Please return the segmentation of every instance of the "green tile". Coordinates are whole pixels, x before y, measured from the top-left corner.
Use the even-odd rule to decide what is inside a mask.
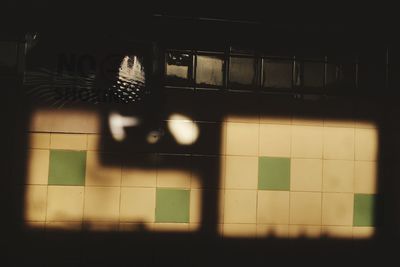
[[[85,183],[86,154],[86,151],[79,151],[57,150],[50,150],[50,162],[48,182],[51,185],[84,185]]]
[[[375,218],[374,217],[374,209],[376,201],[376,196],[371,194],[355,194],[354,199],[354,208],[353,225],[356,226],[373,226]]]
[[[189,223],[189,215],[190,191],[181,189],[162,189],[158,188],[156,196],[156,211],[155,215],[156,222],[168,222]]]
[[[260,157],[259,160],[258,189],[265,190],[290,190],[290,158],[265,157]]]

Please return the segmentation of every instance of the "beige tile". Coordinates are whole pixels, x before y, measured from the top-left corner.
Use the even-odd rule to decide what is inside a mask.
[[[101,221],[119,221],[120,196],[120,187],[87,187],[86,185],[85,189],[84,212],[84,220],[88,222]]]
[[[48,133],[30,133],[29,136],[29,148],[45,149],[49,149],[50,145],[50,134]]]
[[[183,170],[175,169],[177,170],[167,169],[161,169],[157,170],[157,186],[160,187],[169,187],[186,188],[190,188],[191,182],[191,172],[188,170]]]
[[[33,149],[28,150],[27,169],[27,179],[26,184],[37,184],[48,185],[48,179],[49,163],[50,155],[49,150]]]
[[[322,226],[321,231],[323,236],[326,236],[330,238],[338,238],[351,239],[353,235],[353,227],[349,226]]]
[[[31,113],[29,129],[30,131],[47,132],[51,132],[52,125],[54,118],[54,114],[55,113],[50,110],[36,110]]]
[[[126,188],[121,188],[120,221],[127,222],[135,222],[139,223],[146,222],[154,222],[155,216],[155,208],[156,188],[128,188],[124,187]]]
[[[153,223],[155,224],[151,224],[151,230],[157,232],[188,232],[189,230],[189,224],[187,223]]]
[[[58,221],[62,222],[71,221],[82,221],[83,212],[84,186],[49,186],[48,188],[47,221]]]
[[[354,197],[354,193],[323,193],[322,208],[322,225],[343,226],[351,226],[353,222],[353,215]]]
[[[321,193],[311,192],[290,192],[290,224],[309,225],[321,225],[321,197],[322,199]]]
[[[289,224],[289,198],[290,196],[288,191],[262,191],[258,191],[257,212],[257,223],[272,224]]]
[[[351,118],[343,118],[339,119],[327,118],[329,119],[324,119],[324,126],[329,127],[339,127],[354,128],[355,126],[355,120]]]
[[[91,111],[82,109],[70,108],[64,108],[66,109],[51,110],[53,119],[51,126],[51,132],[86,133],[97,133],[101,130],[100,118],[99,113],[94,110]]]
[[[366,239],[371,238],[374,236],[375,232],[375,228],[373,227],[353,227],[353,238],[356,239]]]
[[[323,144],[323,136],[322,132],[323,127],[303,126],[292,126],[292,142],[291,153],[292,157],[299,158],[322,158]]]
[[[156,155],[146,154],[141,155],[129,155],[125,156],[123,161],[122,168],[122,180],[121,182],[122,186],[133,186],[154,187],[156,186],[157,172],[157,167],[156,162],[157,158]],[[129,159],[125,158],[129,157]]]
[[[225,188],[230,189],[257,189],[258,177],[258,157],[229,156],[226,156],[226,169],[225,184]]]
[[[321,191],[322,185],[322,160],[318,159],[291,159],[291,170],[290,187],[292,191]]]
[[[201,221],[202,205],[202,195],[203,191],[201,190],[192,189],[190,192],[190,223],[200,223]]]
[[[52,133],[50,139],[50,148],[53,149],[62,149],[81,150],[86,150],[87,148],[87,135],[85,134],[64,134]]]
[[[355,160],[363,160],[372,161],[377,160],[378,146],[378,134],[377,129],[356,129],[355,132]]]
[[[46,222],[46,226],[45,224],[46,230],[50,231],[54,230],[59,231],[81,231],[82,229],[82,222]]]
[[[120,186],[121,182],[121,165],[114,165],[116,164],[106,166],[102,161],[102,158],[105,162],[110,161],[118,161],[118,155],[109,153],[100,153],[88,151],[87,153],[86,166],[86,180],[85,182],[86,186]]]
[[[291,153],[291,125],[264,124],[260,124],[259,151],[260,156],[285,157],[290,157]]]
[[[299,116],[295,114],[294,113],[292,120],[292,124],[295,125],[299,125],[318,126],[323,126],[323,120],[322,116],[317,117],[309,116]]]
[[[124,186],[131,186],[150,187],[154,187],[156,186],[156,182],[157,172],[156,166],[147,168],[147,166],[142,168],[138,167],[132,167],[126,164],[125,163],[122,167],[122,178],[121,185]]]
[[[292,119],[291,115],[281,115],[283,116],[278,115],[274,115],[260,114],[260,123],[263,124],[276,124],[291,125],[292,123]]]
[[[289,226],[287,225],[275,225],[261,224],[257,224],[257,237],[261,237],[259,238],[266,237],[283,238],[287,238],[289,234]]]
[[[92,150],[97,151],[95,150],[100,150],[100,144],[99,146],[101,135],[97,134],[88,134],[87,137],[87,148],[88,150]]]
[[[239,123],[227,122],[226,145],[226,155],[258,156],[258,146],[259,128],[259,124],[247,123]]]
[[[181,156],[163,155],[160,159],[160,166],[157,170],[157,186],[160,187],[190,188],[191,184],[191,180],[192,158],[189,156]]]
[[[224,224],[223,227],[223,233],[224,237],[237,237],[248,238],[252,238],[256,237],[257,232],[257,228],[256,224]]]
[[[354,160],[354,128],[325,127],[324,128],[324,155],[323,155],[325,159],[333,159]]]
[[[363,193],[370,194],[377,193],[378,190],[377,185],[377,180],[378,176],[377,173],[377,169],[378,167],[376,162],[368,161],[355,161],[354,188],[354,192],[357,193]]]
[[[354,188],[354,161],[340,160],[323,160],[323,192],[353,192]]]
[[[25,219],[27,221],[45,221],[46,217],[47,194],[47,186],[34,185],[30,185],[25,187],[26,192],[25,193],[25,203],[24,207]]]
[[[289,238],[320,238],[321,234],[321,226],[315,226],[297,225],[289,225]]]
[[[106,222],[92,221],[90,222],[83,222],[82,226],[83,230],[87,231],[100,232],[115,232],[119,230],[119,223],[117,222]]]
[[[255,190],[225,190],[224,205],[224,223],[256,223],[256,213],[257,191]]]

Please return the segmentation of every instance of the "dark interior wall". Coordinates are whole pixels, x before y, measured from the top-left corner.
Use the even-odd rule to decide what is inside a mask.
[[[195,266],[227,264],[255,264],[264,265],[271,262],[284,263],[295,261],[314,264],[329,257],[333,258],[330,263],[340,264],[345,258],[355,263],[396,259],[395,248],[389,242],[397,242],[400,229],[398,187],[398,146],[397,133],[398,129],[397,116],[399,112],[396,85],[385,81],[380,89],[363,87],[342,97],[338,100],[329,101],[329,97],[321,96],[317,102],[320,107],[313,110],[317,114],[331,103],[333,107],[333,117],[351,117],[356,116],[376,119],[380,125],[379,185],[385,193],[384,212],[379,209],[378,219],[384,221],[379,229],[380,234],[376,239],[365,241],[326,241],[294,240],[290,241],[274,240],[220,240],[214,236],[190,235],[165,235],[155,236],[123,235],[114,233],[92,234],[48,233],[44,235],[21,232],[21,223],[18,209],[21,205],[22,188],[15,186],[15,182],[21,179],[24,170],[19,169],[19,163],[24,161],[24,150],[26,146],[24,135],[29,115],[19,101],[20,97],[14,90],[6,90],[6,110],[3,114],[5,125],[12,125],[3,140],[14,140],[14,142],[3,141],[6,151],[14,151],[11,156],[5,156],[3,160],[4,200],[6,214],[2,231],[7,238],[2,241],[6,249],[10,249],[10,266],[24,264],[28,266],[52,265],[63,266],[114,266],[116,260],[117,264],[141,266],[164,265],[170,264]],[[196,20],[187,22],[173,20],[160,23],[160,18],[155,18],[150,21],[157,31],[153,32],[142,29],[140,33],[143,39],[149,38],[170,45],[215,49],[219,47],[223,48],[230,42],[258,48],[268,46],[274,53],[293,51],[305,53],[348,51],[361,54],[374,59],[372,65],[377,67],[378,71],[387,67],[384,59],[388,48],[394,53],[389,55],[396,63],[396,51],[390,43],[386,43],[379,31],[374,35],[366,34],[361,28],[358,32],[353,26],[337,32],[333,29],[329,31],[323,26],[309,27],[300,25],[284,26],[266,26],[262,24],[251,24],[219,23],[212,21],[200,22]],[[285,96],[265,95],[263,101],[282,104],[266,113],[287,114],[294,101],[302,107],[297,112],[309,109],[310,103],[306,100],[294,100],[291,94]],[[247,103],[239,109],[234,100],[230,101],[232,105],[226,104],[227,113],[241,113],[250,112],[254,103],[260,104],[261,98],[251,96],[247,99],[241,98],[240,104]],[[67,39],[73,42],[81,37],[91,38],[98,35],[85,32],[75,34],[59,32],[54,36],[76,36]],[[2,79],[2,88],[19,87],[18,76],[9,76]],[[342,101],[351,101],[354,109],[344,114],[336,114],[337,106],[342,107]],[[179,31],[167,30],[183,25],[183,29]],[[192,103],[201,103],[201,99],[195,98]],[[259,32],[268,32],[268,39]],[[107,36],[113,36],[116,32],[110,32]]]

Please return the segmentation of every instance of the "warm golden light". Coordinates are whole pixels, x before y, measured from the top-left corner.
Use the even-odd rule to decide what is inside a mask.
[[[109,122],[110,131],[112,135],[112,136],[115,140],[120,142],[124,140],[126,137],[125,128],[127,127],[131,127],[135,126],[139,124],[139,119],[135,117],[131,116],[123,116],[119,114],[116,112],[111,112],[109,115],[108,124]]]
[[[221,133],[221,150],[219,155],[167,155],[147,154],[123,155],[117,151],[100,151],[99,142],[103,136],[100,131],[80,133],[64,131],[69,127],[76,130],[74,125],[79,122],[76,111],[71,112],[74,119],[68,119],[69,114],[63,110],[62,115],[51,112],[37,111],[32,119],[34,129],[43,129],[30,133],[25,201],[25,220],[28,228],[103,231],[188,232],[199,230],[202,223],[201,213],[204,189],[204,174],[215,162],[218,166],[216,178],[220,180],[217,190],[220,202],[215,204],[219,211],[218,224],[219,234],[226,237],[242,238],[371,238],[374,233],[374,216],[373,203],[377,190],[377,174],[378,130],[373,123],[362,123],[324,119],[286,118],[251,119],[230,116],[223,121]],[[200,122],[194,122],[187,116],[172,114],[167,121],[168,129],[179,145],[194,144],[200,135]],[[123,129],[137,124],[138,120],[112,113],[110,117],[110,127],[116,141],[127,138]],[[69,157],[69,153],[84,153],[84,169],[78,169],[80,162],[74,157]],[[146,142],[155,143],[162,137],[156,132],[150,132]],[[100,159],[114,159],[119,156],[120,164],[104,165]],[[61,178],[54,174],[55,168],[60,168],[68,175]],[[152,167],[139,165],[147,157],[152,159]],[[65,117],[66,124],[61,125],[53,120]],[[53,151],[61,151],[61,158],[54,158]],[[71,177],[75,184],[68,184]],[[163,207],[170,200],[171,206]],[[65,129],[60,134],[57,129]],[[55,181],[50,179],[53,174]]]
[[[199,135],[199,129],[196,123],[194,122],[189,118],[183,115],[178,114],[174,114],[169,117],[168,124],[168,128],[177,142],[182,145],[189,145],[194,143],[197,139]]]

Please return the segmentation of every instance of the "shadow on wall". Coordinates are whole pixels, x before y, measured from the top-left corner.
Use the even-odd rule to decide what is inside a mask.
[[[82,265],[93,264],[104,266],[133,262],[139,265],[196,265],[285,262],[294,259],[301,261],[328,259],[333,263],[341,263],[345,256],[358,263],[391,256],[386,241],[397,236],[399,219],[396,210],[398,204],[396,173],[397,150],[396,124],[392,112],[397,110],[395,100],[362,98],[320,99],[294,99],[287,96],[168,89],[165,93],[165,107],[147,105],[153,112],[132,109],[125,106],[99,106],[96,110],[73,105],[56,111],[44,108],[27,110],[22,106],[15,134],[18,148],[14,160],[15,179],[9,186],[15,190],[9,227],[19,242],[13,256],[17,262],[25,265],[38,261],[50,264]],[[180,114],[193,120],[198,128],[198,137],[195,142],[187,145],[179,144],[168,126],[172,114]],[[109,126],[111,112],[126,117],[138,117],[142,123],[137,126],[125,128],[125,140],[115,140]],[[357,233],[369,238],[349,240],[355,235],[355,228],[365,226],[365,222],[376,225],[372,238],[370,230]],[[334,175],[337,170],[345,176],[353,171],[353,184],[346,184]],[[367,196],[378,192],[385,192],[385,204]],[[359,206],[374,210],[372,217],[353,211]],[[193,122],[171,118],[180,125],[193,126]],[[360,226],[353,224],[356,216],[361,217]],[[357,193],[356,174],[361,182]],[[339,215],[346,221],[333,222]],[[351,198],[334,197],[340,193]],[[286,212],[278,213],[288,203]],[[373,186],[373,177],[379,177]],[[28,218],[30,228],[24,225]],[[372,175],[375,165],[377,176]],[[332,259],[332,253],[340,256]]]
[[[104,260],[113,258],[110,263],[130,260],[133,247],[138,262],[159,264],[183,254],[187,263],[200,258],[202,263],[209,263],[213,257],[230,261],[251,257],[260,262],[266,261],[265,248],[269,249],[268,257],[281,262],[284,255],[291,255],[306,260],[307,251],[313,250],[320,258],[334,253],[356,255],[370,251],[378,251],[379,236],[394,237],[390,227],[381,227],[383,218],[396,218],[396,214],[382,213],[383,205],[371,199],[363,200],[360,193],[360,204],[356,204],[357,164],[361,175],[359,189],[392,194],[395,189],[385,187],[394,181],[377,179],[375,189],[362,175],[370,175],[370,167],[362,164],[376,161],[378,177],[382,177],[383,169],[391,170],[391,161],[383,161],[382,147],[389,156],[395,148],[389,121],[385,121],[380,104],[366,99],[301,101],[284,97],[202,91],[190,92],[172,92],[167,98],[165,114],[184,113],[174,100],[192,107],[184,114],[195,121],[199,129],[199,136],[194,144],[183,146],[167,133],[155,144],[143,142],[146,138],[146,131],[141,135],[131,129],[127,130],[127,139],[122,142],[114,140],[107,128],[109,109],[85,111],[76,106],[59,111],[38,109],[26,116],[31,133],[21,132],[27,142],[21,143],[20,153],[26,156],[26,146],[36,153],[27,170],[18,165],[21,174],[26,172],[28,186],[17,187],[22,197],[17,201],[20,213],[17,217],[23,223],[27,217],[26,208],[33,209],[32,217],[43,216],[40,220],[35,219],[28,224],[30,230],[22,234],[29,255],[38,259],[41,249],[51,250],[50,262],[62,259],[73,262],[87,261],[107,264]],[[375,212],[372,219],[374,238],[362,240],[356,237],[371,237],[371,230],[355,232],[354,216],[365,216],[353,212],[357,205],[369,205]],[[346,161],[355,172],[352,192],[341,188],[347,186],[333,176],[331,186],[325,172],[328,167],[338,170],[335,159],[336,155],[341,156],[340,174],[346,175]],[[273,163],[274,159],[289,159],[290,182],[285,185],[268,174],[268,168],[285,163]],[[272,214],[285,203],[285,193],[293,201],[287,214],[272,215],[279,223],[269,221]],[[331,227],[330,221],[341,215],[346,218],[349,207],[351,211],[350,225]],[[70,167],[77,163],[77,155],[83,151],[85,155],[80,161],[85,161],[84,173],[74,173]],[[198,215],[169,212],[176,205],[185,210],[198,210]],[[354,197],[347,202],[341,197],[335,199],[335,192]],[[303,212],[319,202],[318,213]],[[314,172],[322,172],[323,179],[307,177]],[[39,201],[39,195],[45,195],[45,211]],[[333,202],[333,207],[325,209],[328,213],[324,220],[324,205]],[[49,164],[42,169],[36,167],[47,159]],[[337,237],[333,239],[313,239],[317,236]],[[335,211],[334,203],[338,201],[344,204]],[[181,205],[185,201],[191,204],[197,202],[197,207]],[[236,172],[242,172],[247,178],[235,177]],[[260,206],[273,199],[275,205]],[[256,205],[247,202],[255,195]],[[63,174],[70,174],[78,180],[69,183],[72,178]],[[318,223],[307,221],[315,215]],[[302,195],[321,196],[316,200]],[[150,214],[146,209],[155,209],[155,214]],[[70,205],[82,207],[78,211]],[[196,190],[198,199],[192,199]],[[137,214],[131,209],[138,209],[141,213]],[[349,137],[353,142],[349,150]],[[266,164],[267,171],[259,164]],[[121,111],[126,117],[129,111]],[[258,210],[252,213],[250,206]],[[67,256],[65,249],[72,251]],[[62,166],[63,162],[73,165]],[[239,164],[246,171],[238,169]],[[291,145],[286,147],[288,139]]]

